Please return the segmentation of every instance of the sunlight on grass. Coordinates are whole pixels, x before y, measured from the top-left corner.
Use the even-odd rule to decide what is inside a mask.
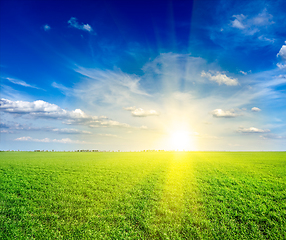
[[[174,152],[170,159],[162,192],[161,199],[156,210],[156,217],[155,224],[158,231],[160,235],[173,235],[169,232],[179,232],[182,227],[181,221],[184,216],[185,204],[184,196],[185,190],[186,178],[190,167],[190,163],[187,159],[187,154],[183,152]],[[190,179],[187,180],[190,181]]]

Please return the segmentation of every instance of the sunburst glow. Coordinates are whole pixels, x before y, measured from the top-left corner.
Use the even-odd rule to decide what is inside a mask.
[[[192,149],[191,142],[191,140],[190,135],[188,131],[180,130],[178,131],[176,131],[171,134],[171,144],[175,151],[176,150],[182,151],[184,150],[188,150]]]

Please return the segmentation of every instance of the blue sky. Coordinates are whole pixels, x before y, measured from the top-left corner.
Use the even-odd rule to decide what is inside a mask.
[[[93,1],[13,1],[2,0],[1,5],[1,63],[1,150],[25,150],[44,149],[65,150],[88,149],[133,151],[146,149],[225,150],[286,150],[286,24],[286,1]]]

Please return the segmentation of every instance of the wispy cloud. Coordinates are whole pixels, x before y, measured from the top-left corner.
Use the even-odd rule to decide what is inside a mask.
[[[74,85],[71,89],[65,86],[54,82],[52,85],[53,87],[58,89],[67,96],[75,97],[81,99],[88,105],[93,106],[98,103],[99,103],[111,106],[118,106],[118,108],[122,108],[122,107],[138,101],[141,99],[144,101],[148,98],[151,99],[151,95],[140,85],[141,77],[134,74],[128,74],[123,72],[119,69],[110,70],[92,69],[80,67],[74,67],[74,71],[82,75],[83,81]]]
[[[78,23],[77,19],[75,17],[71,17],[69,21],[68,22],[69,25],[74,28],[85,31],[95,34],[93,31],[92,27],[88,24],[85,24],[81,23],[83,24]]]
[[[230,9],[232,3],[225,3],[223,8],[229,14],[223,14],[218,17],[221,23],[219,26],[215,27],[210,30],[210,34],[213,41],[224,49],[237,49],[238,45],[245,49],[247,48],[250,52],[254,49],[271,45],[275,44],[281,36],[280,31],[281,28],[285,27],[283,14],[281,10],[274,12],[273,8],[269,7],[269,11],[268,10],[262,2],[260,6],[254,10],[252,1],[248,1],[243,7],[235,7]],[[262,10],[259,12],[254,11],[260,8],[262,7]],[[273,11],[273,15],[269,12]],[[223,32],[220,30],[223,29]]]
[[[201,73],[201,77],[205,77],[209,79],[211,81],[217,82],[219,85],[224,84],[230,86],[235,86],[239,84],[237,79],[226,76],[226,74],[218,72],[214,72],[210,71],[208,72],[202,71]]]
[[[242,31],[242,33],[248,35],[252,35],[260,31],[260,29],[269,25],[274,24],[273,17],[272,15],[267,12],[267,9],[264,9],[262,12],[257,15],[250,17],[243,14],[235,15],[231,16],[235,19],[230,22],[230,23],[233,28],[236,28]],[[260,40],[264,40],[266,39],[262,39]]]
[[[104,134],[100,133],[96,135],[103,137],[106,137],[119,138],[119,136],[114,134]]]
[[[22,80],[17,79],[8,77],[2,79],[5,79],[9,81],[14,84],[26,87],[33,88],[37,89],[44,90],[44,89],[39,88],[35,86],[33,86],[29,84]]]
[[[45,138],[43,139],[37,139],[27,136],[23,136],[25,137],[20,137],[15,139],[15,141],[29,141],[34,142],[51,143],[59,143],[68,144],[72,143],[79,144],[87,144],[90,142],[75,140],[71,140],[70,138],[56,139]]]
[[[110,91],[114,92],[114,93],[119,91],[118,87],[119,88],[123,89],[121,90],[127,89],[131,92],[135,94],[144,95],[149,96],[149,94],[142,89],[140,87],[140,80],[142,79],[134,74],[131,75],[123,72],[119,69],[116,69],[112,71],[110,70],[91,69],[80,67],[78,67],[73,70],[93,80],[97,80],[98,81],[104,86],[104,85],[108,87]]]
[[[93,134],[90,131],[78,130],[79,129],[67,128],[62,129],[54,128],[50,130],[53,132],[54,132],[62,134]]]
[[[61,128],[43,127],[34,127],[29,125],[12,122],[6,123],[0,122],[0,128],[3,128],[8,130],[27,131],[41,131],[57,133],[62,134],[92,134],[90,131],[80,130],[72,128],[65,128],[59,129]]]
[[[237,131],[237,132],[242,133],[263,133],[270,132],[270,130],[268,129],[261,129],[254,127],[244,128],[246,127],[239,127]]]
[[[65,87],[64,85],[54,82],[52,83],[52,87],[53,87],[59,90],[64,94],[67,96],[72,96],[74,94],[74,90],[71,88]]]
[[[286,75],[279,75],[273,76],[273,73],[269,72],[262,72],[264,73],[257,74],[256,78],[258,79],[262,77],[262,79],[266,79],[263,81],[260,80],[256,85],[253,86],[259,91],[256,92],[254,96],[259,97],[266,97],[269,99],[274,99],[272,98],[283,100],[281,99],[285,99],[285,94],[276,87],[281,86],[286,83]]]
[[[0,132],[3,133],[11,134],[14,133],[13,131],[5,129],[2,129]]]
[[[3,128],[9,130],[7,129],[12,130],[17,130],[32,131],[36,131],[41,129],[41,128],[37,128],[29,126],[30,125],[15,123],[16,122],[3,123],[5,122],[0,122],[0,128]],[[46,128],[42,128],[43,129],[47,130],[46,129]]]
[[[112,127],[127,128],[131,128],[131,126],[129,124],[125,123],[121,123],[117,121],[111,120],[91,120],[85,123],[85,125],[87,125],[92,128],[105,127]],[[78,124],[73,121],[72,120],[71,124]],[[68,124],[69,124],[69,122],[65,122]],[[77,123],[80,124],[82,123]]]
[[[242,24],[243,20],[247,17],[242,14],[239,15],[233,15],[234,18],[236,18],[232,21],[231,22],[232,27],[240,29],[244,29],[245,27],[243,23]]]
[[[270,134],[266,134],[259,136],[262,137],[264,139],[276,139],[281,140],[286,139],[286,135],[281,136],[283,135],[281,135],[269,133]]]

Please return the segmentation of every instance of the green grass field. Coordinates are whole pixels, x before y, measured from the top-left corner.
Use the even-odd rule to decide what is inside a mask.
[[[286,153],[255,152],[205,152],[115,153],[56,153],[0,152],[0,239],[286,239]]]

